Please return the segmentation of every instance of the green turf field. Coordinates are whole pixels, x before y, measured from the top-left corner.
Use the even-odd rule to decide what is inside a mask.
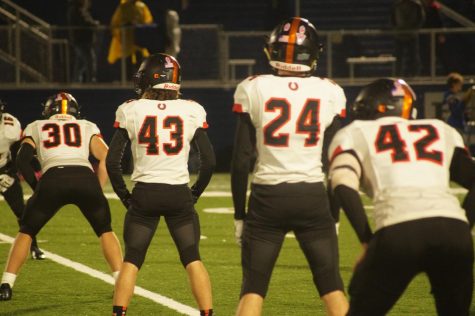
[[[102,281],[49,260],[37,261],[29,259],[22,269],[14,288],[14,295],[12,301],[0,302],[0,315],[111,315],[113,286]],[[240,251],[234,240],[232,214],[215,214],[202,212],[204,208],[232,207],[231,197],[202,197],[197,205],[201,224],[202,235],[208,238],[201,240],[201,255],[211,277],[214,299],[214,309],[217,315],[233,315],[238,300],[241,278]],[[295,239],[287,237],[275,269],[264,308],[264,315],[324,315],[323,307],[318,297],[306,262]],[[38,236],[41,248],[103,272],[109,273],[97,239],[77,208],[68,205],[60,211]],[[180,303],[196,307],[188,286],[185,273],[179,261],[177,253],[165,225],[161,223],[138,278],[137,285],[170,298]],[[413,282],[389,315],[435,315],[430,289],[425,277],[419,276]],[[339,238],[341,271],[346,287],[351,276],[353,264],[361,249],[354,233],[343,214]],[[136,295],[129,306],[129,315],[179,315],[179,313],[150,300]],[[0,233],[13,237],[17,231],[16,220],[5,202],[0,202]],[[111,199],[110,203],[113,217],[113,227],[122,242],[122,229],[125,210],[119,201]],[[229,176],[217,174],[206,191],[229,191]],[[0,269],[3,270],[10,244],[0,242]],[[475,316],[475,304],[471,313]],[[112,192],[109,186],[106,191]]]

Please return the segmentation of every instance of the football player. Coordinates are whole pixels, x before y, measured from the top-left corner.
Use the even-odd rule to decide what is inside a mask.
[[[25,206],[23,192],[17,173],[17,169],[15,165],[16,156],[20,143],[21,134],[22,132],[20,122],[13,116],[5,111],[6,104],[0,99],[0,192],[16,216],[19,223]],[[39,248],[37,242],[36,237],[33,237],[30,249],[32,259],[41,260],[45,259],[45,255]]]
[[[293,231],[309,263],[316,287],[330,315],[345,315],[348,306],[339,269],[338,245],[334,222],[330,212],[322,168],[328,141],[341,124],[341,119],[345,114],[346,98],[341,87],[331,80],[312,76],[315,69],[322,49],[315,27],[306,19],[295,17],[284,21],[274,28],[265,49],[273,74],[249,77],[239,84],[235,92],[233,109],[238,118],[231,172],[231,182],[235,214],[235,233],[238,244],[242,244],[242,259],[243,281],[237,315],[260,315],[273,268],[287,232]],[[257,153],[247,215],[245,211],[248,178],[251,161]]]
[[[122,261],[122,256],[119,242],[111,227],[111,218],[109,206],[101,188],[107,183],[107,175],[105,160],[108,149],[101,136],[98,127],[93,123],[79,118],[80,113],[78,104],[72,95],[62,92],[47,98],[42,114],[44,119],[35,121],[26,127],[16,161],[19,170],[34,192],[33,196],[28,200],[21,223],[20,230],[12,246],[0,287],[0,300],[10,300],[12,296],[12,288],[18,273],[27,255],[32,239],[41,230],[60,208],[67,204],[73,204],[77,206],[89,222],[95,233],[99,238],[105,258],[116,278]],[[41,165],[42,177],[37,181],[31,162],[35,152]],[[100,161],[95,174],[89,161],[90,154]]]
[[[349,315],[385,315],[402,294],[409,283],[418,273],[425,272],[429,279],[439,315],[468,315],[473,290],[473,244],[466,215],[457,198],[449,192],[451,180],[470,190],[464,204],[472,223],[475,209],[475,165],[464,148],[463,140],[456,130],[440,120],[430,119],[415,119],[414,92],[407,83],[400,79],[379,79],[364,87],[356,99],[352,112],[356,120],[336,134],[331,144],[329,152],[331,159],[330,175],[332,188],[347,215],[363,246],[363,255],[357,264],[349,287],[350,301]],[[360,187],[373,199],[374,235],[371,230],[358,191]]]
[[[178,250],[181,262],[189,278],[191,289],[202,315],[213,315],[211,286],[208,274],[201,260],[199,251],[200,229],[198,215],[193,206],[210,181],[215,164],[214,152],[206,132],[207,124],[205,111],[201,105],[193,101],[180,99],[181,68],[176,59],[166,54],[156,54],[151,56],[142,63],[135,77],[135,90],[140,99],[125,102],[117,109],[115,127],[117,128],[110,145],[110,149],[107,159],[107,167],[113,188],[127,209],[124,226],[125,255],[115,290],[113,302],[113,315],[125,315],[132,295],[138,271],[144,262],[147,250],[157,228],[160,218],[164,217],[170,233]],[[130,194],[122,177],[120,162],[126,145],[130,140],[134,163],[134,168],[131,178],[136,184]],[[187,164],[191,144],[199,150],[200,166],[198,178],[192,188],[188,188],[189,176]]]

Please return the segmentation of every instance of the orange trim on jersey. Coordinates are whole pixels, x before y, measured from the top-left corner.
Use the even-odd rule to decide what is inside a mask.
[[[333,152],[330,159],[330,162],[332,162],[334,158],[343,152],[343,150],[341,146],[338,146]]]
[[[233,112],[237,113],[241,113],[243,112],[242,105],[240,104],[234,104],[232,110]]]
[[[120,127],[120,123],[116,121],[115,121],[113,125],[114,128],[119,128]]]
[[[206,129],[210,126],[206,123],[208,122],[203,122],[202,128],[205,129]]]
[[[345,118],[346,116],[346,109],[342,109],[340,113],[340,117]]]
[[[288,40],[288,44],[286,50],[286,57],[285,62],[291,64],[293,63],[294,47],[294,45],[296,41],[296,35],[298,27],[300,24],[300,18],[295,18],[292,23],[289,31]]]

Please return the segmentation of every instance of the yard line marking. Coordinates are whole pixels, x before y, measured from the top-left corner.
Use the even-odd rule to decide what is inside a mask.
[[[232,197],[232,196],[231,192],[227,191],[206,191],[200,196],[205,197]],[[464,194],[468,192],[465,188],[451,188],[450,187],[449,192],[453,194]],[[107,192],[103,194],[108,199],[118,200],[119,199],[115,193],[111,192]],[[23,198],[27,199],[31,197],[31,194],[25,194]],[[4,200],[3,196],[0,195],[0,201]],[[360,191],[360,195],[364,195],[364,193]],[[248,190],[247,195],[251,194]]]
[[[134,294],[144,297],[164,306],[174,310],[184,315],[194,316],[199,315],[199,311],[194,308],[176,301],[172,299],[154,292],[150,291],[136,285],[134,292]],[[112,285],[114,285],[114,279],[112,276],[79,263],[45,250],[41,248],[47,257],[49,259],[59,264],[73,269],[79,272],[83,273]],[[14,238],[0,233],[0,240],[11,244],[14,240]]]
[[[219,208],[205,208],[204,207],[203,212],[207,213],[222,214],[234,214],[234,208],[225,207],[221,207]]]

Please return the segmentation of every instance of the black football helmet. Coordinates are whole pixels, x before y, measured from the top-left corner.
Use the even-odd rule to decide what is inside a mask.
[[[396,116],[408,119],[415,119],[417,114],[414,104],[416,96],[411,87],[402,79],[385,78],[376,80],[363,88],[357,97],[352,107],[352,116],[354,119],[367,120],[376,119],[385,116]]]
[[[274,69],[305,73],[311,74],[316,68],[319,57],[323,47],[319,40],[318,34],[314,25],[304,18],[294,17],[285,20],[277,26],[273,30],[264,49],[270,64]]]
[[[43,105],[43,109],[42,114],[43,118],[47,119],[56,114],[68,114],[80,119],[80,107],[75,98],[70,94],[65,92],[61,92],[56,94],[49,97]]]
[[[134,77],[135,91],[139,97],[148,89],[159,89],[179,91],[181,80],[181,68],[177,60],[172,56],[161,53],[153,54],[143,61]]]

